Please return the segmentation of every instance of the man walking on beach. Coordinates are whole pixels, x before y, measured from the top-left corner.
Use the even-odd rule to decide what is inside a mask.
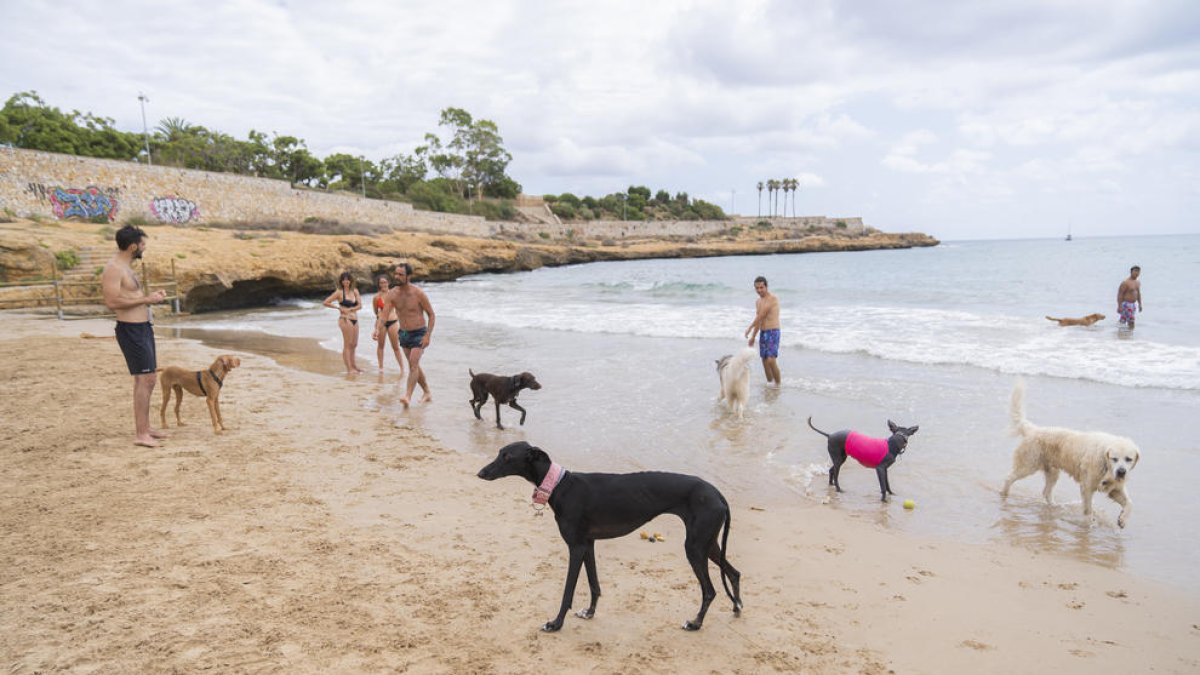
[[[146,233],[138,227],[127,225],[117,231],[115,238],[119,251],[105,266],[101,278],[102,297],[106,307],[116,313],[116,339],[125,358],[130,374],[134,377],[133,400],[135,427],[135,444],[147,447],[158,447],[157,439],[167,438],[167,434],[150,428],[149,413],[150,399],[156,383],[156,349],[149,305],[164,302],[166,295],[165,291],[159,290],[147,295],[143,293],[143,287],[132,267],[132,261],[142,258],[146,245]]]
[[[756,333],[759,340],[759,351],[767,381],[776,385],[781,385],[781,374],[777,362],[780,339],[780,311],[778,298],[769,292],[767,278],[760,276],[754,280],[754,288],[759,297],[756,303],[756,317],[744,333],[749,338],[748,345],[753,347]]]
[[[1126,324],[1129,329],[1133,329],[1135,324],[1135,312],[1142,312],[1142,301],[1140,289],[1140,267],[1136,265],[1130,269],[1130,276],[1120,284],[1117,296],[1118,306],[1117,310],[1120,318],[1120,324]]]
[[[432,398],[420,362],[423,352],[429,346],[435,322],[435,314],[426,293],[409,282],[413,271],[409,263],[400,263],[395,268],[395,284],[384,296],[380,315],[387,316],[394,310],[399,322],[399,342],[409,366],[406,394],[400,401],[404,407],[408,407],[418,383],[424,392],[422,402],[430,402]],[[381,322],[377,329],[377,338],[381,342],[387,338],[385,324]]]

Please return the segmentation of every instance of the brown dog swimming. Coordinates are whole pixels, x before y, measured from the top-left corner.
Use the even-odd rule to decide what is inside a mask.
[[[219,407],[219,397],[223,382],[230,370],[240,365],[240,358],[230,355],[220,355],[207,370],[191,371],[175,366],[171,366],[161,369],[160,382],[163,398],[160,414],[162,427],[167,428],[166,412],[173,390],[176,396],[175,413],[178,426],[183,426],[180,416],[180,407],[184,390],[196,396],[205,396],[215,434],[225,430]]]
[[[1044,317],[1048,320],[1057,322],[1061,326],[1090,326],[1106,318],[1104,314],[1094,313],[1081,318],[1056,318],[1048,316]]]

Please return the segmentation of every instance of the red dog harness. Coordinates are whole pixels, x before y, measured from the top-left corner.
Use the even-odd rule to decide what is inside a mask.
[[[852,431],[848,434],[845,444],[846,454],[855,459],[866,468],[875,468],[881,463],[888,453],[888,443],[887,439],[871,437]]]

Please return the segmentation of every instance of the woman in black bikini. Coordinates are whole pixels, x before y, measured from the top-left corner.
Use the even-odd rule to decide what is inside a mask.
[[[338,324],[343,336],[344,344],[342,355],[348,373],[359,373],[364,372],[356,366],[355,355],[359,333],[357,313],[361,308],[361,296],[356,286],[353,276],[348,272],[343,272],[339,278],[339,286],[323,303],[324,307],[336,308],[339,312]]]
[[[399,330],[398,320],[394,315],[394,310],[389,310],[388,314],[390,318],[381,316],[381,311],[384,305],[383,299],[390,287],[390,278],[385,275],[380,275],[378,279],[378,292],[375,296],[373,307],[375,315],[375,327],[372,332],[372,339],[377,341],[377,358],[380,372],[384,369],[384,356],[385,342],[378,340],[378,324],[383,319],[386,325],[387,339],[391,346],[403,376],[405,369],[405,360],[402,356],[399,343]]]

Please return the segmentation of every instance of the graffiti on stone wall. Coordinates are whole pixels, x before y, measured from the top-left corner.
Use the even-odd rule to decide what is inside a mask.
[[[116,196],[120,189],[102,189],[96,186],[90,186],[86,188],[69,188],[55,187],[47,189],[43,185],[30,183],[28,190],[43,199],[48,198],[55,216],[60,219],[75,218],[90,220],[102,217],[111,222],[116,218],[119,206]]]
[[[177,196],[155,197],[151,202],[150,209],[160,222],[178,224],[182,224],[200,219],[200,211],[198,205],[193,201]]]

